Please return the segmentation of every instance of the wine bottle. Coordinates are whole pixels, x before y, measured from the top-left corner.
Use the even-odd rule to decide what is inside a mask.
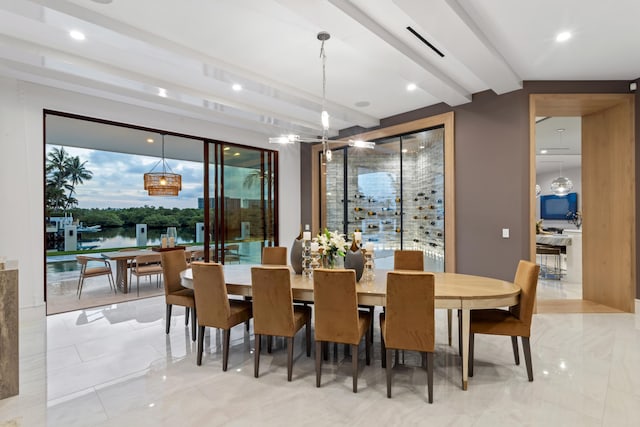
[[[371,224],[367,225],[367,228],[370,229],[378,229],[379,227],[379,226],[374,224]]]
[[[401,228],[396,228],[395,231],[396,232],[398,233],[401,232]]]
[[[361,207],[356,207],[355,206],[354,211],[358,212],[363,210],[363,208]]]
[[[373,211],[368,211],[367,214],[369,216],[373,216],[377,215],[377,213]]]
[[[399,203],[400,202],[403,200],[399,197],[398,197],[394,200]]]
[[[424,207],[420,206],[418,206],[418,210],[421,210],[426,209]]]

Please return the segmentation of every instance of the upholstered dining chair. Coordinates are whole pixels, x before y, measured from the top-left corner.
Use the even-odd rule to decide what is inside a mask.
[[[316,351],[315,355],[316,371],[316,386],[320,388],[321,382],[322,352],[322,345],[329,342],[340,343],[351,345],[353,392],[357,394],[358,356],[358,346],[364,335],[366,347],[366,364],[370,365],[370,348],[371,344],[367,333],[372,319],[370,312],[360,311],[358,307],[355,270],[316,269],[313,274],[314,284],[315,332]]]
[[[192,340],[196,341],[196,312],[194,294],[194,290],[186,288],[181,285],[180,272],[187,270],[187,265],[184,250],[176,250],[161,252],[161,261],[164,280],[164,286],[166,306],[166,334],[169,334],[171,322],[172,305],[184,306],[186,310],[185,315],[185,326],[188,325],[190,311],[191,313],[191,329]]]
[[[382,352],[382,365],[386,368],[387,388],[387,396],[391,398],[392,366],[392,349],[401,350],[418,351],[425,355],[427,363],[428,397],[429,403],[433,403],[433,354],[435,347],[434,297],[435,287],[434,277],[432,273],[412,271],[388,272],[387,278],[386,311],[380,314],[380,320]]]
[[[107,276],[110,287],[116,294],[117,290],[113,277],[110,262],[104,258],[87,256],[77,255],[76,259],[81,268],[77,288],[77,294],[79,299],[80,299],[85,279],[100,276]]]
[[[252,305],[250,301],[236,300],[229,300],[222,265],[218,263],[192,262],[192,267],[196,306],[198,315],[198,332],[197,363],[199,367],[202,362],[203,346],[205,326],[223,329],[223,371],[227,371],[230,341],[230,329],[234,326],[249,320],[252,316]]]
[[[136,280],[137,296],[139,296],[139,285],[140,277],[145,276],[151,279],[151,276],[156,276],[156,285],[160,287],[160,277],[163,273],[163,269],[161,263],[161,253],[152,253],[145,255],[139,255],[134,258],[130,272],[130,274],[136,276]],[[179,251],[182,255],[184,258],[184,251]]]
[[[262,256],[262,265],[287,265],[287,248],[285,247],[275,246],[277,247],[263,247]]]
[[[394,250],[394,270],[403,270],[424,271],[424,255],[423,251],[419,250]]]
[[[420,250],[396,250],[394,253],[394,270],[403,270],[424,271],[424,253]],[[448,343],[450,346],[452,342],[452,310],[447,308]]]
[[[473,376],[475,334],[486,334],[510,336],[516,365],[520,364],[517,337],[521,337],[528,377],[528,381],[533,381],[533,376],[530,345],[529,341],[533,311],[536,294],[538,277],[540,266],[525,260],[521,260],[518,265],[515,277],[514,283],[521,288],[520,299],[518,304],[505,309],[493,309],[471,310],[470,317],[469,356],[469,377]]]
[[[285,266],[264,266],[251,268],[255,343],[254,364],[254,376],[259,378],[259,370],[261,338],[265,334],[270,341],[271,336],[282,336],[287,338],[288,357],[287,362],[287,380],[291,381],[292,375],[294,340],[295,335],[304,325],[306,334],[306,347],[307,357],[310,357],[311,343],[311,308],[307,306],[293,305],[293,298],[290,280],[291,271]]]

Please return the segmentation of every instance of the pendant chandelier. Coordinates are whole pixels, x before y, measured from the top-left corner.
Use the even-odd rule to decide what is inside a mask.
[[[178,194],[181,189],[181,175],[172,172],[165,159],[164,150],[164,134],[162,134],[162,158],[153,167],[149,172],[144,174],[144,189],[148,191],[148,196],[178,196]],[[162,172],[153,172],[161,163],[162,165]]]
[[[322,134],[320,139],[316,138],[305,138],[292,134],[269,138],[269,143],[288,144],[299,142],[321,142],[322,146],[323,162],[329,162],[332,158],[332,153],[329,147],[329,142],[340,143],[345,143],[353,147],[369,148],[371,149],[375,148],[375,143],[368,141],[348,139],[349,140],[329,140],[329,132],[330,126],[329,121],[330,117],[326,107],[326,55],[324,46],[326,41],[330,39],[330,33],[322,31],[317,34],[317,39],[321,41],[320,53],[320,57],[322,61],[322,109],[320,117],[320,122],[322,126]]]
[[[573,184],[571,180],[562,174],[562,162],[560,162],[561,166],[560,167],[560,176],[553,180],[550,186],[551,191],[557,196],[565,196],[570,193],[573,188]]]

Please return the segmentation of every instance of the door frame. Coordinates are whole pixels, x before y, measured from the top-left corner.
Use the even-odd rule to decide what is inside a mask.
[[[599,113],[612,108],[621,106],[623,113],[616,124],[626,127],[631,141],[626,139],[627,148],[631,164],[628,171],[627,179],[632,179],[635,187],[635,149],[634,96],[629,94],[531,94],[529,99],[530,125],[530,189],[529,200],[535,200],[536,171],[536,154],[535,125],[537,116],[586,116]],[[595,296],[591,289],[588,293],[590,301],[631,313],[635,311],[636,268],[635,225],[636,220],[635,197],[635,192],[631,192],[630,199],[623,208],[630,219],[627,224],[631,237],[629,243],[630,258],[629,265],[624,265],[623,269],[629,272],[621,281],[619,276],[616,280],[605,280],[606,271],[596,273],[604,276],[600,279],[588,278],[592,284],[588,285],[590,289],[595,286],[607,286],[606,292],[601,292]],[[535,227],[530,227],[530,257],[532,261],[536,261],[535,242]],[[535,224],[535,204],[530,202],[530,224]],[[617,223],[609,227],[620,228],[626,225]],[[591,172],[585,170],[583,165],[582,173],[583,177]],[[582,228],[588,237],[589,226]],[[608,156],[609,150],[604,150],[603,156]],[[583,237],[583,253],[585,245],[587,239]],[[608,298],[607,294],[615,294],[615,298]],[[610,239],[604,243],[614,243]],[[583,280],[583,300],[585,293]],[[582,265],[589,264],[587,259]],[[591,254],[595,252],[588,248]],[[605,158],[602,164],[606,164]],[[583,184],[583,193],[585,189]]]

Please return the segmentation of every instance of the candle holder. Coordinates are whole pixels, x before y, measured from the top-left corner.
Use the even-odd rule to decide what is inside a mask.
[[[364,250],[364,271],[363,276],[366,281],[372,281],[375,277],[375,271],[374,254],[373,250]]]
[[[314,270],[321,267],[321,263],[320,262],[321,256],[320,252],[316,250],[317,251],[310,250],[310,263],[311,275],[313,274],[313,270]]]
[[[308,240],[303,242],[302,253],[302,273],[304,277],[310,278],[313,272],[312,263],[312,255],[310,243]]]

